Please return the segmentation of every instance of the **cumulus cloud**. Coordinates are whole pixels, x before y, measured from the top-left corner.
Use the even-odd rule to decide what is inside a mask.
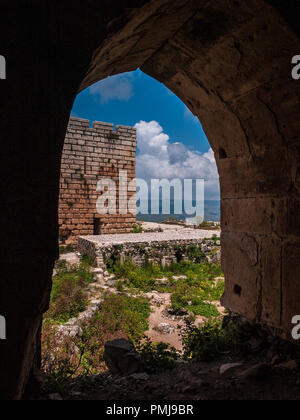
[[[219,177],[214,155],[212,149],[203,154],[199,152],[190,150],[182,143],[171,143],[168,135],[163,132],[163,128],[155,121],[147,122],[141,121],[135,125],[137,132],[137,145],[140,152],[137,157],[137,177],[149,180],[152,178],[163,178],[172,179],[176,178],[185,179],[205,179],[206,183],[206,199],[218,199],[220,194],[219,189]]]
[[[172,165],[182,162],[186,161],[188,158],[188,152],[185,146],[181,143],[177,142],[172,144],[172,143],[168,145],[169,163]]]
[[[90,93],[95,96],[99,98],[102,103],[106,103],[111,100],[128,101],[132,98],[134,94],[133,81],[133,75],[129,73],[126,73],[118,75],[109,77],[97,83],[90,88]]]

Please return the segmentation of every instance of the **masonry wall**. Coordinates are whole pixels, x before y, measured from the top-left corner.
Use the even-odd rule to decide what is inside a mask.
[[[188,260],[196,263],[203,262],[220,263],[221,259],[221,244],[219,240],[198,238],[200,239],[175,239],[155,240],[151,239],[151,234],[142,235],[139,243],[135,240],[130,241],[130,238],[123,242],[114,241],[105,243],[101,242],[99,243],[96,239],[88,237],[78,237],[78,248],[81,253],[89,256],[96,261],[98,267],[106,269],[108,260],[119,260],[123,262],[127,259],[132,260],[136,265],[141,266],[147,262],[151,262],[165,266],[184,260]],[[140,234],[136,234],[135,237]]]
[[[90,121],[71,117],[69,122],[64,145],[61,168],[59,214],[59,238],[61,244],[76,244],[78,235],[126,233],[131,231],[136,220],[136,216],[127,211],[126,214],[119,214],[119,193],[126,193],[125,189],[119,185],[119,176],[126,171],[128,184],[135,178],[136,158],[136,129],[124,126],[117,126],[115,132],[113,124],[96,122],[90,128]],[[100,215],[95,207],[102,192],[97,192],[97,184],[102,178],[115,180],[117,193],[116,202],[117,214],[108,214]],[[128,200],[136,193],[131,191],[128,195]]]

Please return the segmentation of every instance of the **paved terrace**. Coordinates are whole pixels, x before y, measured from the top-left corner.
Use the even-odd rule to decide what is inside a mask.
[[[88,236],[81,236],[80,238],[96,244],[101,246],[114,245],[118,245],[134,243],[148,243],[155,242],[178,241],[189,241],[194,240],[209,239],[216,235],[219,237],[221,232],[219,231],[198,230],[198,229],[181,228],[177,230],[167,230],[163,232],[146,233],[126,234],[114,234],[110,235]]]

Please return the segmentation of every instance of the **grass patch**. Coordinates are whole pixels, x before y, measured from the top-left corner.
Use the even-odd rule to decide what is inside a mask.
[[[122,331],[122,333],[134,343],[137,343],[143,337],[144,333],[148,328],[148,319],[150,315],[150,305],[147,299],[140,297],[135,298],[125,295],[107,294],[100,311],[94,317],[93,322],[97,325],[101,325],[105,331],[114,332]]]
[[[131,339],[136,345],[140,342],[148,328],[147,320],[150,314],[150,306],[148,300],[141,298],[133,298],[123,295],[118,295],[106,293],[104,299],[102,306],[101,311],[97,312],[91,320],[86,320],[81,323],[82,335],[73,338],[64,336],[63,341],[57,337],[57,327],[47,320],[44,323],[42,342],[42,353],[43,368],[47,375],[54,391],[68,378],[83,375],[99,374],[107,369],[103,359],[104,349],[104,345],[107,341],[119,338]]]
[[[45,314],[44,319],[59,323],[66,323],[70,318],[77,317],[80,312],[84,311],[88,303],[87,291],[86,289],[89,284],[93,282],[94,276],[90,271],[91,266],[88,263],[84,258],[79,265],[75,265],[69,268],[68,267],[65,261],[61,260],[57,266],[57,273],[53,278],[53,283],[50,301],[50,307],[47,313]]]
[[[176,310],[183,308],[191,312],[195,315],[199,315],[210,318],[211,317],[216,317],[220,315],[215,305],[214,305],[209,302],[219,301],[224,293],[225,281],[221,280],[216,283],[214,279],[222,276],[221,266],[210,264],[199,264],[191,265],[187,263],[183,263],[187,266],[184,274],[188,277],[185,279],[179,279],[176,283],[174,289],[175,289],[171,297],[172,305],[175,311]]]
[[[59,249],[59,254],[61,255],[69,253],[71,253],[75,252],[75,250],[72,245],[69,245],[65,246],[60,246]]]
[[[137,266],[128,259],[123,265],[117,261],[111,266],[111,270],[118,279],[124,279],[124,281],[118,283],[118,289],[123,291],[126,286],[129,290],[147,292],[154,290],[172,293],[172,307],[176,310],[183,308],[197,315],[208,317],[215,317],[220,315],[215,306],[209,302],[220,300],[224,292],[224,281],[215,282],[214,278],[223,276],[220,265],[205,263],[194,264],[189,261],[183,261],[173,264],[166,268],[156,264],[146,264],[142,267]],[[157,284],[157,279],[167,278],[167,284],[162,286]],[[185,276],[186,278],[174,280],[174,276]]]

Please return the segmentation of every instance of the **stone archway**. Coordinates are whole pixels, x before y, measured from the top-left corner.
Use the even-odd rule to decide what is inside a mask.
[[[3,250],[1,254],[0,313],[7,319],[7,341],[0,341],[0,393],[3,398],[20,398],[29,377],[39,345],[39,332],[42,314],[48,307],[52,268],[57,255],[57,217],[60,158],[70,110],[76,93],[108,75],[133,70],[138,67],[170,88],[200,119],[214,150],[220,174],[222,204],[223,266],[227,279],[225,303],[232,311],[252,320],[266,324],[289,335],[292,316],[300,313],[298,276],[300,256],[300,178],[299,174],[300,148],[298,116],[300,84],[291,78],[291,58],[300,51],[299,37],[295,30],[296,2],[253,0],[249,1],[229,0],[200,1],[136,0],[99,2],[92,0],[85,6],[75,0],[71,8],[55,0],[42,5],[38,1],[23,10],[18,1],[7,3],[1,32],[4,42],[1,53],[7,60],[7,80],[0,85],[1,133],[2,137],[1,174]]]

